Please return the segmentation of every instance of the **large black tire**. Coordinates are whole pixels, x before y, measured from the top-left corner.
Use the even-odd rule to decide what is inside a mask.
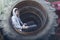
[[[8,37],[10,40],[34,40],[39,38],[42,38],[45,37],[51,34],[55,33],[53,32],[54,28],[57,26],[57,23],[56,23],[57,22],[56,19],[58,18],[54,11],[55,11],[55,8],[51,7],[51,4],[50,3],[43,0],[29,0],[29,1],[27,1],[27,4],[30,5],[31,4],[31,5],[34,5],[34,3],[36,1],[38,3],[38,5],[37,4],[35,4],[36,8],[40,10],[40,9],[43,9],[42,11],[43,11],[43,13],[47,14],[47,19],[45,21],[47,21],[47,23],[45,25],[43,24],[43,26],[46,26],[43,28],[44,29],[37,33],[36,35],[22,35],[15,31],[11,26],[9,21],[10,21],[10,17],[11,17],[11,12],[14,7],[18,7],[19,8],[17,4],[19,3],[22,3],[23,0],[18,0],[14,2],[14,3],[4,9],[1,14],[0,20],[2,20],[0,21],[0,24],[3,29],[3,35]],[[29,3],[30,2],[30,4]],[[31,2],[30,1],[31,1]],[[32,4],[31,3],[32,3]],[[19,4],[20,5],[20,4]],[[38,14],[38,13],[37,14]]]

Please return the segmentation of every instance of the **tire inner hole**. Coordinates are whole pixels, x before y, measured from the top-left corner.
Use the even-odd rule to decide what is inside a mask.
[[[36,15],[32,13],[22,13],[21,12],[20,17],[23,23],[26,23],[28,27],[28,29],[22,29],[22,31],[27,32],[32,32],[38,29],[38,27],[39,29],[41,25],[41,21],[40,18]]]

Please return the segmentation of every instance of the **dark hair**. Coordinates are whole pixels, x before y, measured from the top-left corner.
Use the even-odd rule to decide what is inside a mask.
[[[20,10],[16,9],[15,12]]]

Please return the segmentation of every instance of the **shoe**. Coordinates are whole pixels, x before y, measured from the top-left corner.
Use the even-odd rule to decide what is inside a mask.
[[[22,29],[20,29],[20,32],[22,32]]]

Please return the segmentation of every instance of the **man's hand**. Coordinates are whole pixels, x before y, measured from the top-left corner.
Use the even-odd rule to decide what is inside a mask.
[[[29,27],[25,24],[23,24],[22,28],[25,29],[27,29]]]

